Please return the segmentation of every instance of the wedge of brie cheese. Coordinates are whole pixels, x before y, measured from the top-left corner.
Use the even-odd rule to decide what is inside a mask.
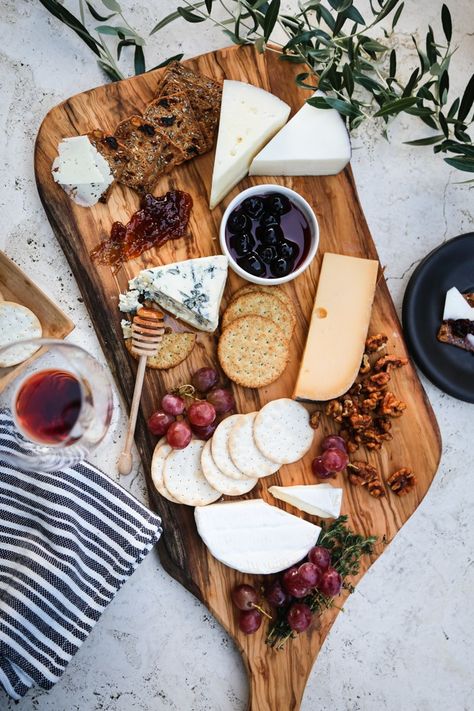
[[[58,147],[58,155],[53,162],[52,173],[54,179],[71,198],[75,202],[79,205],[89,207],[97,203],[101,196],[108,188],[114,180],[112,172],[108,163],[92,144],[86,135],[63,139]]]
[[[199,534],[213,556],[224,564],[243,573],[260,574],[276,573],[299,562],[316,543],[321,531],[319,527],[300,518],[268,504],[261,499],[252,499],[233,502],[218,503],[195,508],[195,520]]]
[[[144,300],[153,300],[164,309],[183,321],[200,330],[212,332],[218,327],[220,305],[227,277],[228,261],[225,256],[220,255],[182,261],[141,271],[138,275],[129,282],[130,291],[119,298],[119,309],[124,312],[136,311],[139,304],[138,298],[142,296]]]
[[[445,301],[443,316],[443,321],[450,320],[459,320],[466,319],[474,322],[474,306],[471,306],[461,293],[456,287],[453,287],[447,291]]]
[[[301,485],[284,487],[280,486],[272,486],[267,490],[276,498],[286,502],[307,513],[324,518],[337,518],[340,514],[343,489],[334,487],[329,484],[320,484],[318,485]]]
[[[295,115],[254,158],[249,171],[250,175],[288,176],[331,175],[339,173],[351,159],[351,146],[348,132],[340,114],[335,109],[320,109],[306,103]],[[324,96],[323,92],[319,91],[314,96]]]
[[[210,209],[214,208],[247,173],[252,160],[259,151],[287,121],[290,111],[290,107],[271,93],[247,83],[233,80],[225,80],[223,84],[222,100],[210,198]]]

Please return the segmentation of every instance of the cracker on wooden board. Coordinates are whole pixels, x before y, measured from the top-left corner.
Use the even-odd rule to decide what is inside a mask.
[[[213,434],[211,442],[211,449],[213,460],[222,473],[233,479],[240,480],[245,480],[247,477],[236,467],[231,458],[228,448],[228,441],[230,433],[233,427],[244,415],[236,414],[225,418],[220,423]]]
[[[171,446],[167,442],[165,437],[162,437],[156,446],[153,454],[151,466],[151,475],[153,483],[159,494],[173,503],[181,503],[172,496],[164,484],[163,473],[165,460],[172,450]]]
[[[38,338],[42,337],[42,326],[36,315],[28,308],[15,302],[5,301],[0,301],[0,348],[2,348],[23,340]],[[40,346],[33,344],[24,344],[9,348],[7,352],[0,354],[0,367],[10,367],[18,364],[30,357],[38,350]]]
[[[245,387],[256,388],[266,386],[281,376],[289,360],[289,351],[288,340],[280,327],[269,319],[251,315],[234,320],[222,333],[218,345],[218,358],[224,372],[232,381]]]
[[[197,439],[192,441],[183,449],[173,449],[165,460],[163,477],[165,486],[174,498],[183,504],[191,506],[204,506],[213,502],[222,497],[222,493],[211,487],[203,473],[201,465],[201,455],[205,442]]]
[[[314,438],[314,431],[310,424],[309,413],[303,405],[289,398],[283,398],[267,403],[256,415],[253,431],[256,445],[265,457],[281,464],[296,462],[304,456],[310,448]]]
[[[179,84],[185,87],[189,94],[192,101],[197,97],[219,111],[222,94],[222,84],[207,76],[193,70],[176,61],[169,64],[158,87],[158,95],[163,94],[163,90],[167,86],[167,82],[174,83],[175,86]]]
[[[279,469],[280,465],[270,460],[264,456],[256,446],[253,434],[253,427],[257,412],[244,415],[234,426],[231,431],[229,436],[228,447],[231,458],[238,469],[243,472],[246,476],[261,478],[273,474]]]
[[[189,159],[203,153],[207,150],[206,139],[201,130],[186,92],[182,91],[168,96],[161,96],[150,103],[144,113],[144,119],[167,135],[170,140],[183,152],[183,160]]]
[[[134,189],[138,192],[144,193],[152,191],[160,175],[170,170],[177,164],[183,160],[183,152],[163,133],[139,116],[135,115],[121,122],[117,127],[114,135],[125,147],[129,155],[129,159],[118,181]]]
[[[96,129],[86,134],[92,144],[107,162],[115,179],[119,180],[130,157],[124,145],[119,142],[115,136],[106,133],[99,129]]]
[[[193,349],[196,341],[196,334],[188,332],[171,332],[164,334],[156,355],[147,358],[147,367],[154,369],[163,370],[172,368],[178,365],[188,357]],[[132,351],[132,339],[130,338],[125,340],[125,344],[127,349],[136,360],[140,358]]]
[[[238,480],[226,476],[217,466],[212,456],[211,446],[212,446],[211,440],[208,440],[203,448],[201,456],[201,464],[203,473],[209,484],[215,489],[219,491],[224,495],[233,496],[239,496],[247,493],[253,489],[257,482],[257,478],[249,478]]]
[[[290,314],[290,317],[294,328],[296,324],[297,317],[295,308],[292,300],[284,290],[279,285],[271,286],[263,286],[255,284],[249,284],[242,287],[232,294],[231,301],[235,300],[240,296],[253,292],[259,292],[269,293],[279,298],[283,302]]]
[[[284,340],[289,340],[293,332],[293,322],[288,310],[281,300],[275,295],[259,291],[254,291],[240,296],[229,304],[222,317],[222,328],[224,329],[228,326],[235,320],[244,316],[253,315],[260,316],[271,320],[282,329]]]

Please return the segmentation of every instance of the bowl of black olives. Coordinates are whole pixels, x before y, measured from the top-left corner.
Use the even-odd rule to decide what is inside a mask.
[[[238,275],[251,282],[262,285],[275,285],[287,282],[295,278],[307,268],[316,254],[319,242],[319,227],[315,214],[308,202],[296,192],[286,187],[275,185],[259,185],[244,190],[232,200],[224,213],[220,228],[220,242],[223,253],[228,257],[230,266]]]

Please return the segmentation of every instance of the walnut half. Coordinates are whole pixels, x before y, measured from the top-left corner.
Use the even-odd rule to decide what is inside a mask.
[[[413,490],[416,484],[416,478],[411,469],[407,468],[401,468],[393,473],[388,479],[387,482],[392,491],[398,495],[401,496],[408,494]]]

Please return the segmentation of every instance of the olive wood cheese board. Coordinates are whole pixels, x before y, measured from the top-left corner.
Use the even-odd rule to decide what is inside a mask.
[[[213,163],[213,151],[183,164],[159,180],[154,192],[158,196],[173,188],[191,193],[194,203],[190,221],[190,237],[169,242],[125,264],[115,275],[111,268],[93,264],[89,252],[108,236],[114,220],[126,221],[139,205],[139,197],[126,187],[114,186],[107,203],[84,209],[74,204],[53,180],[50,169],[60,140],[98,127],[112,132],[119,121],[142,110],[154,96],[162,70],[156,70],[127,80],[95,88],[66,100],[48,113],[39,130],[35,153],[36,180],[43,206],[78,282],[113,375],[128,407],[132,397],[136,366],[123,344],[117,294],[126,291],[128,280],[147,267],[219,253],[218,229],[224,208],[239,190],[269,181],[264,178],[246,178],[210,213],[208,202]],[[326,611],[307,632],[288,642],[282,651],[265,646],[266,623],[256,634],[246,636],[237,628],[237,616],[229,595],[233,585],[243,582],[255,583],[255,578],[238,573],[214,560],[197,534],[192,507],[170,503],[155,493],[150,476],[150,462],[157,439],[148,432],[145,419],[158,407],[163,392],[189,380],[192,373],[202,366],[215,366],[217,334],[199,334],[194,350],[186,361],[170,371],[147,370],[136,437],[147,479],[151,504],[163,518],[164,532],[158,548],[163,566],[172,576],[203,601],[237,643],[249,674],[250,694],[249,708],[253,711],[298,710],[309,673],[339,610]],[[333,483],[344,488],[342,513],[348,513],[350,526],[358,532],[379,537],[373,556],[364,562],[362,576],[417,508],[429,488],[440,460],[441,444],[437,423],[412,363],[393,372],[393,391],[408,404],[406,414],[393,422],[394,439],[381,452],[364,454],[386,477],[400,467],[410,466],[416,474],[416,489],[402,498],[389,491],[384,499],[373,499],[363,487],[353,487],[341,473]],[[292,342],[290,362],[283,375],[271,385],[256,391],[233,386],[238,412],[252,412],[275,398],[291,397],[297,377],[317,285],[322,255],[328,251],[377,260],[377,253],[360,206],[352,173],[349,167],[337,176],[317,177],[271,178],[271,182],[295,189],[313,206],[320,226],[321,239],[318,253],[308,271],[283,287],[297,308],[298,319]],[[197,57],[186,63],[209,77],[246,81],[270,91],[298,110],[310,93],[295,86],[295,66],[279,61],[276,53],[257,54],[253,47],[232,47]],[[276,475],[261,480],[247,497],[256,496],[317,523],[315,519],[271,497],[267,490],[270,485],[316,484],[310,465],[324,434],[335,433],[334,423],[324,417],[310,452],[298,463],[282,467]],[[407,356],[401,327],[380,268],[369,333],[386,333],[389,352]],[[244,282],[230,270],[222,306]],[[344,349],[344,332],[341,328],[340,347]]]

